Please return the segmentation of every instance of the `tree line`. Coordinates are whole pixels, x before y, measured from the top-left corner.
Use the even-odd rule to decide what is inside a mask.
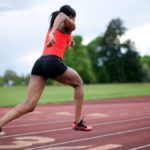
[[[84,82],[88,84],[93,83],[117,83],[146,82],[150,82],[150,56],[140,56],[135,47],[134,42],[129,39],[122,43],[120,42],[120,38],[124,35],[127,29],[124,27],[123,22],[120,18],[116,18],[111,20],[106,29],[103,35],[100,35],[91,41],[89,44],[85,45],[82,44],[83,40],[82,36],[78,35],[74,36],[73,38],[76,44],[73,48],[70,49],[66,52],[64,60],[67,65],[75,69],[81,76]],[[15,72],[11,70],[7,70],[2,78],[0,76],[0,85],[9,84],[7,83],[18,85],[24,85],[28,83],[29,79],[29,75],[25,76],[18,76]],[[47,84],[52,84],[53,82],[51,79]]]

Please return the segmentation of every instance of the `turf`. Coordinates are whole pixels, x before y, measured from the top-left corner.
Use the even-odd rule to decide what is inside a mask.
[[[112,98],[124,97],[137,96],[143,96],[150,95],[150,84],[146,83],[148,84],[105,84],[89,85],[85,85],[84,89],[85,93],[85,99],[88,100],[101,99],[99,100],[104,99],[108,100]],[[61,85],[56,85],[54,86],[47,86],[44,91],[39,102],[39,104],[45,104],[56,103],[73,101],[73,88],[67,86]],[[23,102],[25,100],[26,96],[27,87],[21,87],[15,86],[17,87],[0,87],[0,107],[8,106],[6,107],[14,106],[19,103]]]

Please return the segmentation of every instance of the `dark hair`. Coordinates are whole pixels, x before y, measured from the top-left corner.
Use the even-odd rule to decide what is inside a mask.
[[[70,17],[75,17],[76,16],[76,12],[72,7],[68,5],[63,5],[65,6],[60,7],[59,11],[56,11],[51,14],[50,27],[50,29],[53,25],[55,19],[60,12],[62,12],[68,16],[68,17],[72,16]]]

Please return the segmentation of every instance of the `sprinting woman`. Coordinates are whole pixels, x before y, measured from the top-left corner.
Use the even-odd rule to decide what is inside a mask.
[[[77,130],[88,131],[92,130],[92,127],[86,125],[84,121],[81,118],[83,99],[84,95],[83,94],[83,82],[81,78],[77,72],[73,69],[69,67],[66,66],[63,61],[63,57],[65,52],[69,47],[72,47],[76,44],[73,40],[71,35],[72,31],[74,31],[76,27],[75,22],[76,13],[74,9],[68,5],[65,5],[61,7],[59,11],[56,11],[51,14],[50,26],[47,33],[44,47],[42,55],[35,63],[32,69],[29,84],[28,86],[27,97],[24,103],[18,105],[3,116],[0,120],[0,135],[4,134],[4,132],[2,132],[2,128],[9,122],[27,113],[32,112],[35,108],[47,82],[48,78],[54,79],[55,80],[59,82],[73,87],[74,88],[75,110],[75,116],[72,129]]]

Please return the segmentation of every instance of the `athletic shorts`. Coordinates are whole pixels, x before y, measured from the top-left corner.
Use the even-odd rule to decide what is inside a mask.
[[[31,74],[33,75],[37,75],[41,76],[45,78],[54,78],[62,74],[67,70],[67,66],[63,63],[62,59],[54,55],[44,55],[42,56],[38,59],[36,61],[32,69]]]

